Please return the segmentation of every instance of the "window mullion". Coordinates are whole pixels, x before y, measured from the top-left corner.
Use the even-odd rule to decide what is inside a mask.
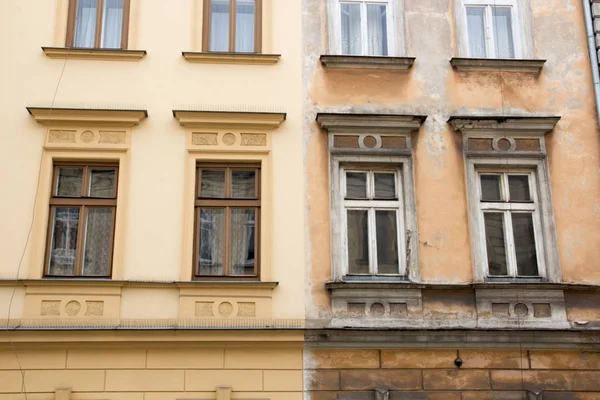
[[[495,58],[497,57],[494,37],[493,26],[492,11],[492,7],[488,5],[485,8],[485,14],[484,18],[485,30],[487,49],[487,56],[491,58]]]
[[[367,6],[365,2],[361,2],[360,5],[361,36],[362,38],[361,42],[362,48],[362,55],[368,55],[368,43],[369,37],[368,37],[367,14]]]
[[[236,0],[230,0],[230,7],[229,40],[229,51],[231,52],[235,52],[235,46],[236,24],[235,26],[236,20]]]
[[[76,257],[74,275],[77,276],[81,276],[83,273],[83,260],[85,243],[85,236],[87,225],[86,221],[87,209],[86,205],[82,205],[79,209],[79,219],[78,223],[77,236]]]
[[[230,270],[231,270],[230,265],[230,248],[231,242],[230,238],[231,230],[231,207],[227,206],[224,210],[225,217],[224,220],[224,243],[225,241],[224,251],[225,253],[223,257],[223,272],[225,276],[229,276]]]
[[[504,212],[505,232],[505,239],[507,251],[508,271],[509,275],[516,277],[518,274],[514,236],[512,223],[511,212],[509,211]]]
[[[368,210],[368,225],[369,235],[368,233],[369,241],[369,251],[370,269],[370,273],[376,276],[378,272],[377,257],[377,252],[376,231],[375,210],[376,209],[372,208]]]
[[[536,210],[531,213],[533,222],[534,234],[534,240],[536,252],[536,256],[538,267],[538,274],[543,277],[545,277],[546,273],[545,256],[543,244],[543,235],[541,219],[541,210]]]
[[[103,4],[104,0],[98,0],[97,5],[96,23],[95,40],[95,47],[100,49],[101,45],[102,29],[103,15],[104,9]]]

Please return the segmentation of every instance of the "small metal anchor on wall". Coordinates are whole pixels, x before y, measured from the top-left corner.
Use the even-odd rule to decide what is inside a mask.
[[[375,394],[375,400],[389,400],[389,389],[387,388],[377,388],[374,390]]]

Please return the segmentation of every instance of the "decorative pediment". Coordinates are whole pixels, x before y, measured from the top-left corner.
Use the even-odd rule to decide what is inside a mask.
[[[232,129],[271,130],[278,128],[286,118],[286,114],[279,112],[264,112],[210,111],[193,111],[173,110],[173,115],[181,125],[187,128],[220,129]]]
[[[55,126],[59,125],[66,126],[87,126],[91,125],[96,126],[111,125],[115,126],[130,127],[138,124],[148,116],[147,110],[123,109],[102,109],[80,108],[64,108],[42,107],[27,107],[28,112],[38,122],[47,126]]]

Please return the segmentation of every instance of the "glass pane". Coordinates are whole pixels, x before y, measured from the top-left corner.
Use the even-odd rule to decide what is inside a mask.
[[[387,24],[386,5],[376,4],[367,4],[367,24],[368,54],[376,56],[384,56],[388,55],[388,44],[387,40],[388,36],[387,31]]]
[[[348,236],[348,270],[350,274],[369,274],[369,255],[368,232],[368,214],[367,210],[347,210]]]
[[[376,173],[374,178],[375,182],[375,199],[396,199],[395,174],[391,173]]]
[[[115,169],[93,168],[91,170],[89,194],[90,197],[105,198],[115,198],[115,183],[116,173]]]
[[[123,22],[123,4],[124,0],[104,0],[103,25],[102,24],[101,46],[103,48],[121,48],[121,41]]]
[[[342,54],[353,55],[359,55],[362,53],[361,32],[361,27],[360,4],[352,3],[341,3],[341,26]]]
[[[509,7],[492,7],[493,23],[494,28],[495,44],[497,58],[514,58],[515,56],[513,37],[512,29],[511,8]]]
[[[485,213],[484,215],[486,242],[487,254],[489,271],[489,275],[495,276],[508,275],[506,256],[505,239],[503,215],[502,213]]]
[[[486,58],[485,30],[484,25],[484,17],[485,9],[482,7],[466,7],[467,19],[468,36],[469,50],[470,57],[477,58]]]
[[[225,244],[224,215],[224,209],[202,208],[200,211],[200,226],[199,239],[198,262],[198,275],[224,275],[224,248]]]
[[[230,0],[211,0],[211,11],[210,34],[210,41],[209,50],[219,52],[229,52],[229,18]]]
[[[225,170],[201,170],[201,180],[200,197],[205,198],[225,198]]]
[[[481,187],[482,196],[481,200],[486,201],[502,201],[501,191],[500,190],[500,175],[480,175]]]
[[[57,181],[56,196],[61,197],[82,197],[82,191],[83,168],[70,168],[62,167],[58,169],[58,174]]]
[[[254,42],[255,32],[255,0],[236,0],[236,35],[235,52],[254,52],[255,50]]]
[[[96,16],[97,12],[97,0],[77,0],[77,6],[74,37],[74,47],[82,47],[91,48],[95,47]]]
[[[531,201],[529,186],[529,177],[526,175],[511,175],[508,177],[509,185],[510,201]]]
[[[75,270],[78,230],[80,208],[69,208],[59,207],[54,209],[54,219],[52,223],[52,235],[49,262],[49,275],[73,275]]]
[[[255,227],[255,223],[256,213],[255,209],[231,209],[231,275],[255,275],[255,254],[256,250]]]
[[[232,170],[232,198],[256,198],[256,190],[255,186],[256,178],[256,174],[255,170]]]
[[[346,172],[346,199],[367,199],[367,174],[360,172]]]
[[[538,267],[532,214],[528,213],[511,213],[517,262],[518,276],[538,276]]]
[[[399,268],[397,222],[396,211],[388,210],[375,210],[376,218],[377,252],[377,266],[379,274],[399,274]]]
[[[113,217],[113,208],[87,208],[87,220],[84,245],[84,257],[82,270],[82,274],[88,276],[105,276],[109,275],[111,256],[112,229]]]

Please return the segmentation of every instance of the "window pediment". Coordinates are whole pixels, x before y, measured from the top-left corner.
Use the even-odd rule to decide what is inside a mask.
[[[123,109],[102,109],[80,108],[64,108],[42,107],[27,107],[27,110],[30,114],[37,122],[47,126],[64,125],[119,125],[125,127],[130,127],[138,124],[148,116],[147,110]]]
[[[249,112],[227,111],[195,111],[173,110],[173,115],[183,127],[190,128],[238,129],[244,130],[245,129],[270,130],[278,128],[286,118],[286,113],[280,112]]]

